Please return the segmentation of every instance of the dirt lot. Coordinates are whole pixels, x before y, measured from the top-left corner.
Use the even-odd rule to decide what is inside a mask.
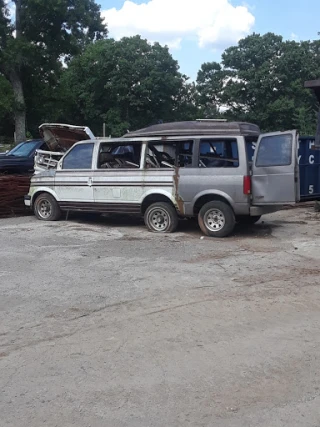
[[[219,240],[200,237],[200,232],[192,222],[182,222],[178,233],[161,236],[149,233],[140,222],[131,220],[130,226],[120,220],[103,218],[97,221],[71,217],[68,222],[44,223],[30,217],[0,220],[0,425],[14,427],[67,426],[88,427],[239,426],[243,427],[320,426],[320,292],[320,217],[310,206],[266,216],[257,226],[238,228],[233,237]]]

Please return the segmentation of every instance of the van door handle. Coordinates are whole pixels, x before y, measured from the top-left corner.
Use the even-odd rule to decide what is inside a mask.
[[[93,183],[93,180],[90,176],[88,179],[88,186],[91,187]]]

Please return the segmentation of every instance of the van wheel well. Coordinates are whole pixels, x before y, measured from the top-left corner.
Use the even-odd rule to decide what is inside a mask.
[[[144,215],[148,207],[154,203],[159,202],[163,202],[168,203],[176,209],[174,205],[171,200],[167,197],[161,194],[154,194],[147,196],[143,201],[141,207],[141,213]]]
[[[214,201],[220,201],[225,203],[231,207],[232,209],[232,207],[228,200],[225,198],[219,195],[212,194],[208,194],[203,196],[202,196],[198,199],[194,205],[193,211],[195,215],[198,215],[202,207],[207,203]]]
[[[37,192],[33,195],[32,200],[32,205],[33,205],[37,198],[42,194],[47,193],[44,191],[41,191]]]
[[[52,194],[46,191],[41,190],[41,191],[35,193],[32,198],[31,205],[33,206],[37,198],[42,194],[50,194],[54,199],[55,197],[51,195]]]

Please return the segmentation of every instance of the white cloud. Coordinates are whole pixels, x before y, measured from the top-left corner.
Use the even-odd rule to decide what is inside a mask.
[[[175,39],[174,39],[164,43],[162,44],[166,44],[170,49],[180,49],[181,47],[182,38],[180,37]]]
[[[244,37],[250,33],[255,21],[254,17],[247,6],[233,6],[229,0],[150,0],[138,5],[130,0],[126,0],[120,10],[113,8],[102,12],[108,26],[110,35],[117,39],[138,34],[150,40],[155,40],[172,48],[179,48],[183,39],[195,39],[200,47],[205,47],[222,49],[238,42],[240,38]]]
[[[16,4],[12,1],[9,1],[7,4],[8,9],[9,13],[9,17],[13,22],[15,18],[16,7]]]
[[[299,36],[296,34],[292,32],[290,38],[292,39],[290,40],[297,41],[299,40]]]

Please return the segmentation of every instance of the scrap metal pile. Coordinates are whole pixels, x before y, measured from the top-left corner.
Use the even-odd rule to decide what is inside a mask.
[[[24,206],[24,197],[29,191],[31,175],[20,175],[25,170],[30,172],[33,168],[35,173],[39,173],[47,170],[56,168],[59,160],[67,150],[73,146],[76,142],[95,138],[90,129],[84,126],[77,126],[62,124],[43,124],[39,128],[41,139],[39,140],[25,141],[23,144],[31,143],[28,156],[23,149],[22,154],[18,156],[8,154],[0,153],[0,157],[2,168],[0,174],[0,218],[3,217],[27,214],[31,211]],[[44,145],[51,151],[46,151],[40,148]],[[18,172],[14,173],[15,169]]]
[[[28,194],[29,190],[30,182],[30,176],[26,175],[0,175],[0,217],[5,217],[26,214],[29,212],[29,209],[25,207],[24,202],[24,195]]]

